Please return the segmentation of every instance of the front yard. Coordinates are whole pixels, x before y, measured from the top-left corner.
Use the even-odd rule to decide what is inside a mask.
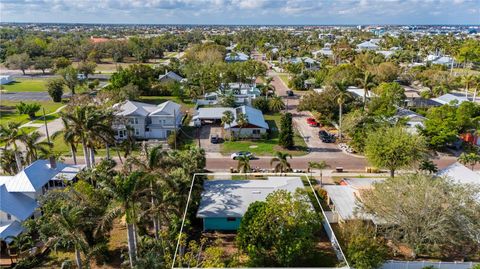
[[[45,92],[46,90],[46,84],[47,80],[43,79],[37,79],[19,78],[15,78],[15,81],[12,82],[7,84],[3,85],[0,86],[3,91],[8,92]]]
[[[271,133],[270,137],[267,139],[250,140],[236,141],[226,141],[222,144],[221,149],[221,154],[227,155],[234,152],[241,151],[248,151],[252,153],[257,156],[268,156],[273,155],[275,151],[287,152],[293,156],[300,156],[308,154],[308,149],[306,144],[304,140],[296,130],[294,132],[294,138],[295,148],[291,150],[287,150],[278,145],[279,141],[279,131],[280,121],[281,115],[278,113],[273,115],[269,114],[264,114],[265,120],[269,126]]]
[[[18,114],[15,106],[21,102],[14,101],[0,100],[0,126],[11,122],[26,123],[30,121],[28,115],[24,115]],[[42,119],[43,113],[42,108],[45,108],[45,113],[47,114],[55,112],[57,109],[64,105],[63,103],[56,103],[52,101],[26,101],[23,103],[37,103],[41,105],[41,109],[36,113],[37,119],[34,123],[43,123],[43,121],[37,121]],[[52,115],[47,117],[47,121],[52,119],[57,116]]]

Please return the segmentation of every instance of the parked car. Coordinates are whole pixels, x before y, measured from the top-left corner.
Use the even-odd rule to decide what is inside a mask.
[[[307,118],[307,124],[313,127],[315,127],[319,126],[319,125],[318,121],[317,123],[315,119],[310,117],[311,118]]]
[[[335,136],[331,134],[324,130],[320,130],[319,133],[319,138],[320,138],[322,142],[327,143],[334,143],[335,141]]]
[[[220,142],[220,139],[218,135],[216,133],[214,136],[213,134],[210,138],[210,142],[213,144],[216,144]]]
[[[241,156],[245,156],[249,158],[250,159],[252,159],[254,157],[252,153],[244,151],[239,151],[241,152],[236,152],[231,154],[231,159],[235,160],[239,157]]]
[[[290,96],[294,96],[294,92],[292,90],[288,90],[286,91],[287,95],[287,96],[292,97]]]

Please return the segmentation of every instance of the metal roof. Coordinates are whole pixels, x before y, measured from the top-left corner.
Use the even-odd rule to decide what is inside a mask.
[[[480,174],[476,172],[471,170],[465,166],[460,163],[457,162],[439,171],[436,175],[442,177],[446,177],[452,180],[456,183],[465,184],[475,184],[480,186]]]
[[[181,107],[180,105],[174,102],[169,100],[170,101],[167,101],[158,105],[156,110],[152,112],[151,112],[150,116],[155,115],[163,114],[168,115],[172,115],[180,113]]]
[[[119,108],[119,110],[116,114],[116,115],[121,116],[142,116],[146,117],[151,112],[155,111],[158,107],[155,105],[139,102],[127,100],[123,103],[116,104],[115,103],[114,108]]]
[[[204,189],[197,214],[197,217],[202,218],[242,217],[247,210],[250,204],[256,201],[264,201],[269,194],[277,190],[286,190],[290,192],[295,192],[297,188],[305,188],[299,177],[268,177],[268,180],[210,180],[204,182]]]
[[[169,78],[179,82],[181,82],[184,78],[172,71],[170,71],[167,73],[159,76],[159,79],[160,81],[166,78]]]
[[[226,129],[233,128],[237,127],[238,123],[237,122],[237,118],[239,113],[242,113],[246,115],[248,123],[257,126],[261,128],[268,129],[269,127],[265,120],[264,121],[263,113],[259,110],[249,106],[240,106],[235,109],[234,113],[234,117],[235,119],[230,126],[226,125],[223,127]]]
[[[450,93],[446,93],[448,94],[445,94],[436,98],[432,99],[433,100],[443,105],[444,104],[449,104],[453,101],[458,101],[458,103],[457,105],[461,104],[463,102],[468,101],[470,100],[466,97],[462,95],[455,95]]]
[[[64,163],[60,162],[56,162],[56,169],[51,169],[49,160],[37,160],[24,169],[9,180],[5,180],[5,186],[8,192],[35,192],[39,190],[50,180],[55,180],[58,174],[65,175],[65,179],[73,179],[74,175],[80,171],[85,166],[81,165],[68,165]]]
[[[15,237],[19,235],[24,229],[22,225],[17,221],[12,221],[14,222],[3,224],[5,223],[0,223],[0,239],[1,239],[7,243],[11,243],[14,239],[11,237]]]
[[[38,205],[36,201],[32,198],[24,194],[20,193],[16,193],[8,192],[5,185],[0,185],[0,210],[13,216],[22,221],[30,217],[34,212]]]

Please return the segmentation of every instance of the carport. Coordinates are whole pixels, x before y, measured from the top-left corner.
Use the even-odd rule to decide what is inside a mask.
[[[223,117],[223,113],[226,111],[231,111],[235,116],[235,109],[233,108],[221,107],[211,107],[209,108],[198,108],[196,113],[193,117],[192,119],[194,123],[195,126],[200,126],[205,124],[206,122],[217,123],[221,122],[221,118]]]

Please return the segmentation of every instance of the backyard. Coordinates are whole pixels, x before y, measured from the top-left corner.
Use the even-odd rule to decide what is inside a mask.
[[[257,156],[266,156],[273,155],[275,151],[287,152],[293,156],[300,156],[308,154],[308,149],[306,144],[304,140],[296,130],[294,130],[294,141],[295,145],[294,149],[290,150],[284,149],[278,145],[279,141],[279,135],[278,126],[280,126],[280,122],[281,114],[277,113],[278,114],[264,114],[265,120],[268,124],[271,132],[270,137],[267,139],[250,140],[236,141],[225,141],[222,145],[221,150],[222,154],[227,155],[227,154],[239,151],[248,151],[252,153]]]

